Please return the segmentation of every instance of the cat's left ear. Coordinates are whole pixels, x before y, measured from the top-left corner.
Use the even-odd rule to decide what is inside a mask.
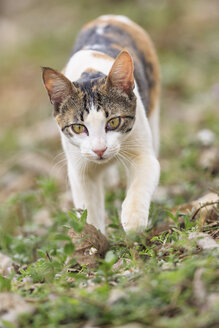
[[[42,69],[43,75],[43,81],[49,95],[51,103],[55,106],[56,110],[57,109],[66,97],[72,94],[73,88],[73,86],[70,80],[69,80],[62,74],[53,69],[47,67],[43,67]]]
[[[132,58],[128,52],[128,51],[124,50],[120,52],[120,53],[115,60],[113,65],[107,78],[107,84],[120,90],[128,94],[134,89],[134,66]]]

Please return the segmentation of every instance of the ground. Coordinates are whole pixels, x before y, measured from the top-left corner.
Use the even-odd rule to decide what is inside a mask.
[[[218,327],[219,291],[218,287],[219,277],[218,243],[219,235],[217,200],[219,180],[218,170],[219,120],[218,102],[219,98],[219,45],[218,41],[219,9],[217,0],[172,1],[114,0],[49,1],[24,0],[17,2],[6,0],[0,3],[0,39],[1,43],[0,64],[0,88],[1,92],[0,115],[1,128],[0,133],[0,202],[0,313],[3,327],[115,327],[198,327]],[[151,224],[143,234],[126,238],[119,222],[118,209],[124,196],[124,184],[117,189],[106,193],[106,205],[109,222],[108,231],[109,248],[105,256],[106,244],[104,239],[79,242],[87,213],[80,213],[82,220],[79,224],[71,203],[64,159],[56,126],[52,116],[52,108],[42,84],[40,66],[48,66],[61,70],[67,60],[77,32],[84,23],[97,16],[106,13],[124,14],[128,16],[150,32],[158,53],[162,76],[161,113],[161,148],[160,153],[161,179],[150,210]],[[206,200],[212,204],[199,210],[200,202],[190,203],[210,193]],[[79,255],[81,244],[86,250],[86,266]],[[91,258],[95,252],[101,257],[96,266]],[[78,233],[78,241],[69,233],[69,229]],[[185,203],[189,203],[185,208],[178,209]],[[206,214],[206,208],[212,209]]]

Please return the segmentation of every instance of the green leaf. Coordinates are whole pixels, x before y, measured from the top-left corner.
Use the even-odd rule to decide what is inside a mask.
[[[11,280],[7,278],[2,276],[1,274],[0,277],[0,292],[9,291],[10,291],[11,287]]]
[[[83,227],[85,225],[87,218],[87,210],[85,209],[81,216],[81,220],[80,218],[81,222],[82,224],[83,222]]]
[[[64,248],[64,252],[65,254],[70,256],[71,255],[73,254],[74,250],[74,245],[71,243],[69,243],[65,245]]]
[[[116,229],[119,229],[119,225],[117,224],[112,224],[114,223],[110,224],[109,223],[108,227]]]
[[[18,326],[16,326],[10,322],[9,321],[1,320],[1,322],[4,326],[2,327],[7,328],[15,328]]]
[[[169,217],[173,220],[177,227],[179,225],[178,218],[178,212],[175,217],[170,211],[166,211],[166,212],[168,216]]]
[[[69,211],[68,214],[71,220],[69,223],[72,228],[77,232],[80,233],[82,230],[82,226],[81,228],[80,222],[76,215],[72,212]]]
[[[71,238],[69,236],[61,234],[56,234],[55,239],[58,240],[67,241],[71,241]]]
[[[87,216],[87,210],[85,210],[82,214],[79,220],[79,218],[78,218],[74,212],[69,211],[68,213],[70,220],[69,225],[70,223],[70,225],[76,232],[81,233],[83,229],[86,222]]]
[[[37,251],[38,255],[42,258],[47,259],[47,255],[43,250],[39,249],[37,249]]]

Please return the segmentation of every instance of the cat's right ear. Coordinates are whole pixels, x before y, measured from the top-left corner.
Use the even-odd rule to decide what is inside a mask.
[[[119,90],[128,94],[130,94],[134,88],[134,66],[132,58],[128,52],[128,51],[124,50],[119,53],[119,54],[115,60],[113,65],[109,73],[107,80],[107,84]]]
[[[62,74],[50,68],[46,67],[42,67],[42,73],[43,81],[48,93],[51,102],[55,107],[56,111],[57,110],[64,99],[71,95],[73,90],[73,86],[70,80],[69,80]]]

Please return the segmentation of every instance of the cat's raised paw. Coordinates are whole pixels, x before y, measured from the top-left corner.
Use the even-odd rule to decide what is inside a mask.
[[[136,212],[135,213],[129,214],[127,216],[124,214],[122,214],[121,220],[124,231],[128,234],[129,233],[133,233],[133,232],[137,233],[142,232],[146,229],[148,222],[148,214],[142,215],[142,213]]]

